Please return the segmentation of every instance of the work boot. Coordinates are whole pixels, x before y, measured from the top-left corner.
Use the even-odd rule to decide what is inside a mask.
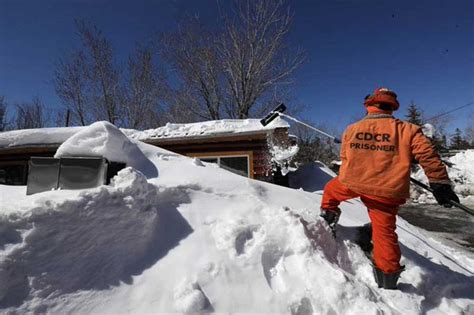
[[[320,216],[321,217],[325,219],[329,226],[335,226],[339,220],[340,212],[337,208],[337,210],[331,210],[321,209]]]
[[[339,219],[340,214],[340,210],[338,208],[335,210],[329,210],[321,209],[320,216],[321,217],[326,221],[331,230],[332,234],[335,239],[336,235],[336,225]]]
[[[357,232],[354,241],[364,252],[367,257],[371,260],[372,260],[373,243],[372,242],[372,225],[369,223],[357,228]]]
[[[378,284],[378,288],[382,288],[383,286],[383,272],[379,269],[374,266],[373,265],[373,270],[374,278],[377,284]]]
[[[397,289],[397,283],[401,273],[405,270],[405,266],[401,266],[401,268],[397,271],[390,273],[385,273],[381,270],[373,266],[373,271],[375,280],[378,285],[379,288],[381,288],[393,290]]]

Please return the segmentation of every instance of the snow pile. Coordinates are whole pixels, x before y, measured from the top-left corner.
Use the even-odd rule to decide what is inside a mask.
[[[253,180],[236,175],[210,164],[177,155],[139,142],[136,147],[160,170],[160,176],[149,179],[133,168],[125,168],[115,178],[112,185],[79,191],[51,191],[21,197],[24,187],[0,187],[1,197],[6,199],[4,192],[18,197],[15,203],[1,199],[0,222],[0,308],[2,312],[31,313],[111,314],[122,313],[186,313],[190,314],[217,313],[355,314],[471,313],[473,309],[474,297],[472,289],[474,260],[466,252],[451,249],[428,238],[418,229],[399,218],[398,230],[403,256],[402,263],[407,265],[407,271],[402,274],[400,291],[379,290],[374,282],[370,262],[353,242],[357,227],[368,222],[367,212],[359,200],[351,200],[342,204],[342,214],[336,240],[319,216],[320,194],[291,189]],[[111,144],[118,142],[122,135],[104,127],[98,136],[108,138]],[[84,139],[91,144],[89,153],[102,151],[103,141],[91,142],[85,132]],[[302,228],[298,214],[312,222],[308,233]]]
[[[27,297],[34,300],[55,297],[80,290],[103,290],[118,284],[122,281],[130,282],[130,278],[146,261],[146,257],[153,255],[160,215],[159,205],[163,202],[163,192],[157,193],[156,187],[148,183],[144,175],[131,168],[127,168],[120,171],[112,185],[81,191],[48,192],[35,199],[26,211],[13,212],[0,217],[0,241],[2,239],[0,261],[0,300],[3,306],[14,305]]]
[[[448,173],[450,178],[454,185],[454,190],[460,197],[464,197],[468,203],[474,203],[474,150],[466,150],[455,155],[447,159],[448,163],[453,165],[448,167]],[[417,202],[427,202],[434,203],[436,202],[432,194],[418,188],[413,188],[411,192],[412,199]],[[418,170],[411,175],[416,179],[425,183],[429,182],[424,172],[420,166]]]
[[[87,127],[80,130],[80,131],[69,138],[57,149],[55,156],[56,158],[68,156],[99,156],[104,157],[110,161],[123,162],[127,165],[139,170],[149,178],[156,177],[158,173],[156,168],[137,146],[137,144],[133,142],[120,131],[119,129],[109,122],[102,121],[94,123]]]
[[[474,196],[474,150],[472,149],[457,154],[449,159],[450,162],[454,164],[454,166],[448,169],[449,175],[452,179],[456,186],[456,191],[464,196]]]

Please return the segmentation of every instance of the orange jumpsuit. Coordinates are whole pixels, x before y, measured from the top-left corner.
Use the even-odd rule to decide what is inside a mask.
[[[399,260],[401,256],[396,231],[396,216],[399,206],[404,204],[409,195],[409,185],[410,167],[413,159],[418,160],[430,182],[445,183],[450,183],[446,169],[436,151],[429,140],[423,135],[420,127],[394,118],[390,112],[383,111],[375,107],[368,106],[368,114],[364,119],[349,126],[344,133],[341,148],[341,159],[342,163],[339,176],[328,182],[325,187],[321,205],[321,209],[340,212],[338,207],[341,202],[359,196],[368,209],[370,219],[372,224],[373,258],[374,265],[385,273],[391,273],[400,270]]]

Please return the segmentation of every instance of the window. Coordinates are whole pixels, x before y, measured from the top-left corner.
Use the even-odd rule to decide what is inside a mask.
[[[219,166],[234,173],[248,177],[249,175],[249,169],[248,156],[244,156],[246,157],[220,157],[219,160]]]
[[[220,153],[192,154],[192,156],[199,158],[202,162],[215,163],[220,167],[236,174],[241,175],[247,177],[253,177],[252,171],[252,159],[251,161],[252,152],[222,152]]]
[[[0,184],[7,185],[26,185],[27,171],[27,166],[25,165],[6,165],[0,167]]]

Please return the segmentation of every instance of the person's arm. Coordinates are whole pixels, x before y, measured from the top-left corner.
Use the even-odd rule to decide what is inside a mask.
[[[451,183],[445,166],[442,162],[440,157],[429,139],[422,133],[421,128],[417,128],[417,129],[412,139],[411,147],[413,156],[419,163],[422,167],[430,183],[438,183],[449,184]]]
[[[452,189],[450,180],[445,166],[436,150],[431,142],[422,132],[421,128],[417,128],[411,142],[412,153],[423,169],[429,181],[430,185],[433,190],[433,194],[438,203],[447,207],[451,207],[450,200],[459,202],[459,199]]]
[[[348,129],[346,129],[343,134],[342,137],[340,152],[340,156],[341,162],[344,162],[346,159],[346,153],[347,143]]]

